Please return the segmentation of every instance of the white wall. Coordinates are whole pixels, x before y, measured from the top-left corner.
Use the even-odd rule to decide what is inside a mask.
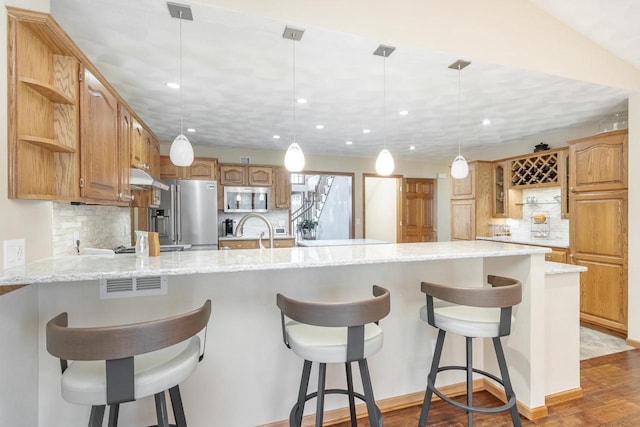
[[[376,239],[393,243],[397,243],[397,208],[398,186],[400,185],[398,178],[388,177],[373,177],[367,176],[365,179],[365,205],[366,209],[365,222],[365,229],[364,237],[371,239]]]
[[[640,224],[640,186],[640,168],[636,167],[640,161],[640,94],[636,94],[629,99],[629,160],[628,183],[628,277],[628,338],[640,344]]]

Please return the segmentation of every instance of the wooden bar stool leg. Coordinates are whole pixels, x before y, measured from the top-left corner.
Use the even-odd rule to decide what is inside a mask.
[[[155,394],[155,399],[157,419],[158,423],[157,427],[169,427],[168,417],[167,410],[166,401],[164,391],[159,393]]]
[[[368,366],[367,359],[362,359],[358,361],[361,375],[364,393],[370,425],[372,427],[382,427],[382,416],[376,405],[371,382]]]
[[[435,348],[430,372],[428,376],[428,382],[422,407],[419,422],[419,427],[425,427],[433,393],[428,384],[432,383],[435,387],[435,383],[443,347],[446,332],[440,328],[438,335]]]
[[[99,405],[97,406],[92,406],[89,420],[88,427],[102,427],[105,409],[105,405]]]
[[[467,405],[469,408],[473,407],[473,369],[472,367],[473,363],[473,359],[472,338],[466,336],[466,361],[467,401]],[[467,410],[468,418],[468,426],[471,427],[473,426],[473,410]]]
[[[180,393],[179,387],[180,386],[176,385],[169,390],[171,402],[173,410],[176,423],[176,427],[187,427],[186,419]]]
[[[109,419],[108,426],[111,427],[117,427],[118,422],[119,410],[119,404],[111,404],[109,408]]]
[[[500,371],[504,386],[507,403],[512,397],[515,401],[515,394],[513,390],[503,350],[500,339],[499,337],[493,337],[493,342]],[[514,402],[513,406],[510,408],[510,412],[513,424],[516,427],[521,427],[521,421],[517,407],[517,402]]]
[[[326,363],[320,363],[319,366],[318,387],[317,396],[316,421],[316,427],[322,427],[323,421],[324,399],[325,390],[326,368]]]
[[[355,403],[353,385],[352,371],[350,361],[345,363],[346,370],[347,388],[348,392],[350,413],[351,427],[357,427],[357,423],[355,407]]]

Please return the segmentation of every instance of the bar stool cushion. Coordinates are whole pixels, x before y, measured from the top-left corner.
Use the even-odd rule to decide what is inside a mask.
[[[285,329],[290,347],[294,353],[305,360],[323,363],[343,363],[347,361],[347,327],[325,327],[303,324],[295,321],[291,321],[286,324]],[[376,323],[365,324],[364,341],[364,359],[376,353],[383,347],[383,331]]]
[[[461,336],[472,337],[495,337],[499,336],[500,317],[500,308],[486,307],[476,307],[460,305],[445,305],[434,307],[434,319],[437,327],[448,332],[454,333]],[[421,307],[420,312],[420,319],[427,322],[427,305]],[[513,316],[511,321],[514,322]]]
[[[136,399],[152,395],[171,388],[187,379],[196,369],[200,354],[200,340],[197,335],[183,342],[160,350],[135,356],[134,363],[134,383]],[[62,375],[62,395],[65,400],[71,403],[90,405],[105,405],[107,401],[106,390],[105,361],[73,361]]]

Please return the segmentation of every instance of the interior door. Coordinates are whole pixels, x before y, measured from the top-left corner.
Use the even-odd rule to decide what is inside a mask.
[[[401,237],[400,242],[404,243],[419,242],[432,242],[437,241],[436,214],[436,180],[423,178],[404,178],[402,189],[402,208]]]

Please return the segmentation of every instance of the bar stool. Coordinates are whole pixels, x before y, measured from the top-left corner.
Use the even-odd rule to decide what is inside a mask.
[[[83,405],[92,405],[88,427],[101,427],[106,406],[109,405],[109,427],[117,427],[120,404],[153,395],[155,399],[158,427],[169,427],[165,395],[165,391],[169,391],[177,427],[187,426],[178,385],[192,374],[203,357],[206,338],[201,350],[200,340],[197,334],[207,326],[211,311],[211,301],[207,300],[202,307],[191,312],[163,319],[119,326],[80,328],[68,328],[68,313],[61,313],[46,324],[47,351],[60,359],[62,373],[61,386],[63,398],[68,402]]]
[[[322,427],[324,399],[325,394],[344,394],[348,396],[349,402],[351,425],[357,426],[354,397],[366,402],[370,426],[375,427],[382,427],[382,415],[375,402],[367,361],[367,357],[376,353],[381,349],[383,342],[383,332],[377,323],[390,312],[390,295],[388,290],[378,286],[373,286],[373,298],[357,302],[343,303],[319,303],[296,301],[278,293],[277,304],[281,311],[282,332],[285,345],[304,360],[303,370],[297,401],[290,412],[290,426],[301,426],[305,402],[317,396],[316,419],[315,426]],[[347,389],[325,389],[326,363],[344,363],[346,371]],[[307,394],[308,382],[313,361],[319,363],[318,392]],[[364,394],[354,392],[351,367],[351,362],[358,362]],[[285,323],[285,316],[291,320]]]
[[[509,410],[514,426],[522,426],[516,404],[516,397],[512,388],[500,337],[510,335],[512,319],[512,306],[517,305],[522,300],[522,287],[520,282],[514,279],[488,275],[488,282],[492,287],[454,287],[422,282],[421,289],[426,295],[426,305],[420,309],[420,318],[439,330],[430,372],[427,379],[427,385],[418,427],[425,427],[433,393],[446,402],[468,412],[468,426],[473,426],[473,412],[496,413]],[[492,379],[504,387],[507,403],[498,407],[473,407],[473,376],[474,372]],[[435,386],[437,372],[446,370],[465,370],[467,374],[467,396],[466,405],[444,396]],[[502,379],[485,371],[472,367],[472,338],[492,338],[493,343]],[[446,331],[466,337],[466,366],[439,366]],[[434,298],[444,301],[434,304]]]

